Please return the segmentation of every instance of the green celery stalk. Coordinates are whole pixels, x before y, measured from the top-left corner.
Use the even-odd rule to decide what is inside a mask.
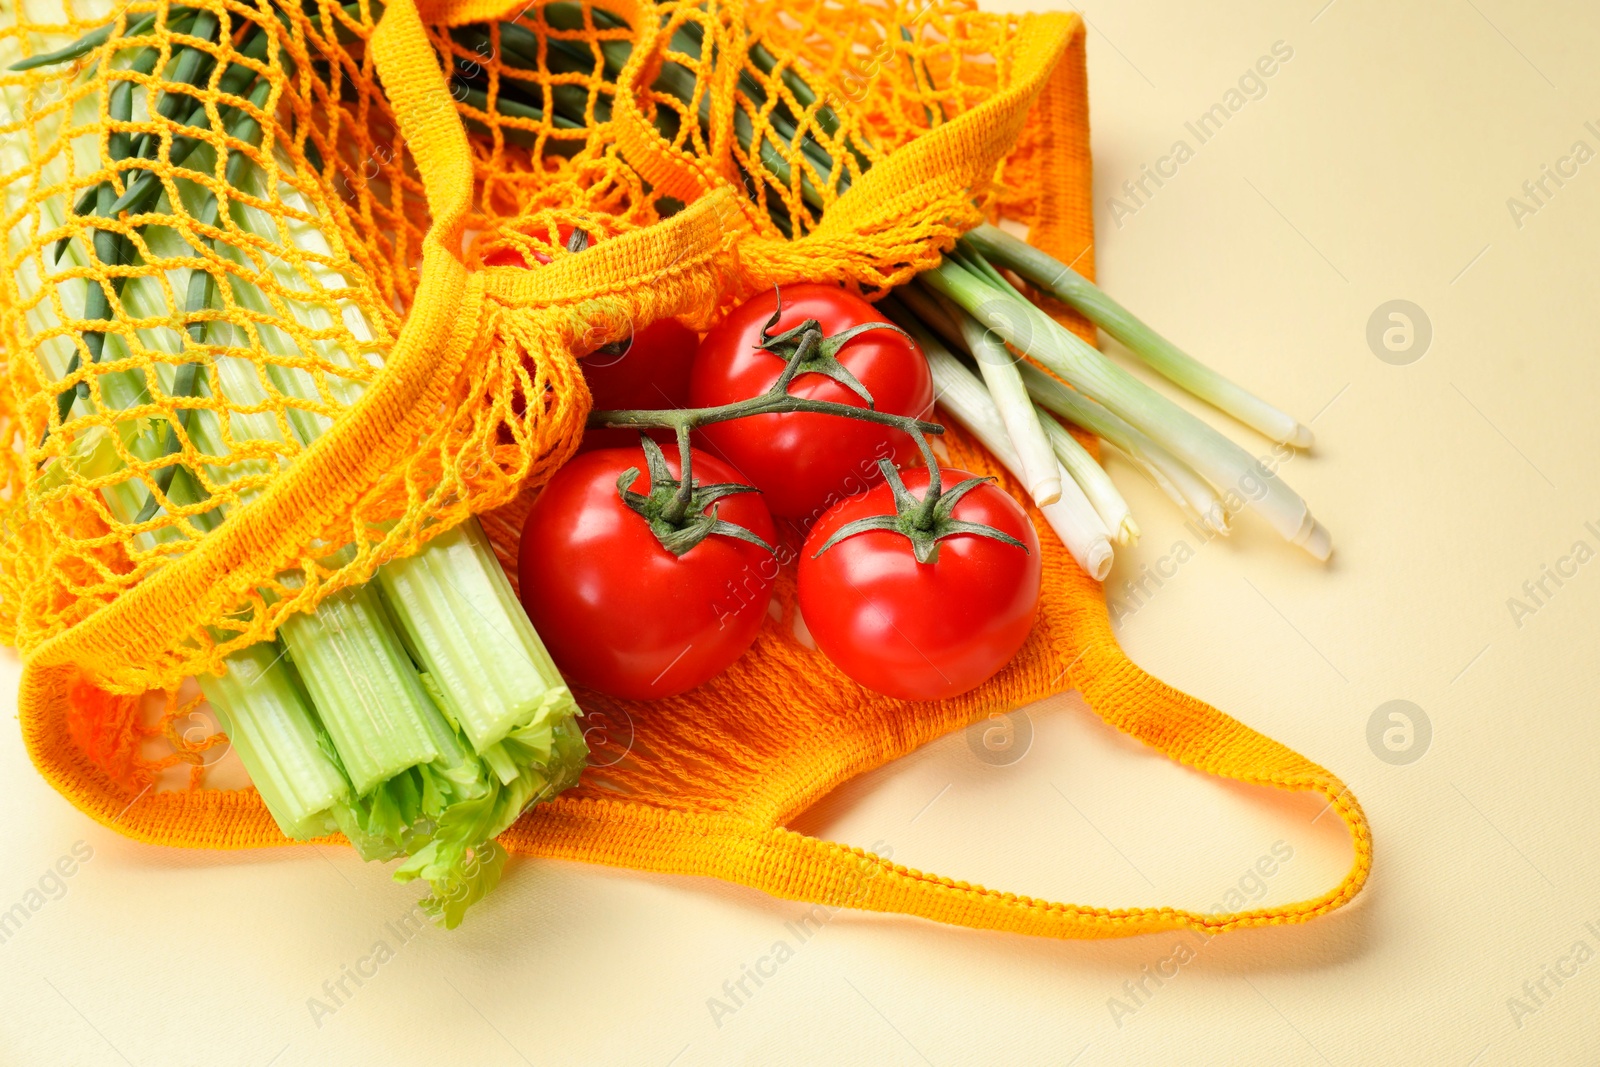
[[[435,760],[439,755],[425,716],[434,709],[408,655],[389,625],[374,588],[364,586],[345,589],[325,597],[314,613],[295,613],[284,620],[278,632],[294,656],[308,692],[339,753],[357,793],[365,795],[382,782],[408,768]]]
[[[201,689],[218,715],[219,722],[273,817],[288,836],[302,840],[327,835],[335,828],[330,809],[349,800],[351,786],[325,749],[322,728],[308,704],[294,668],[274,643],[259,643],[229,657],[227,673],[200,678]]]
[[[499,742],[514,730],[545,718],[575,714],[576,704],[518,601],[480,526],[473,520],[435,538],[424,552],[386,564],[377,575],[385,598],[440,693],[444,710],[480,752]]]

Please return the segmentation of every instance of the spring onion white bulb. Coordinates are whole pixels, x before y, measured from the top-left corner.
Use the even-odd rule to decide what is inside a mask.
[[[1116,414],[1032,365],[1023,365],[1021,371],[1030,394],[1040,407],[1060,416],[1107,441],[1125,455],[1191,519],[1225,536],[1231,531],[1227,513],[1211,486],[1181,460]]]
[[[1140,530],[1131,513],[1130,508],[1098,461],[1048,412],[1035,408],[1035,413],[1062,467],[1081,488],[1094,507],[1117,544],[1127,546],[1136,544],[1140,535]]]
[[[1088,497],[1117,544],[1130,545],[1137,542],[1141,532],[1128,506],[1104,469],[1065,429],[1045,412],[1036,409],[1035,415],[1040,421],[1061,465]],[[966,338],[956,325],[951,312],[960,312],[948,303],[915,285],[898,289],[897,294],[911,312],[949,344],[962,349],[966,349]],[[1016,368],[1026,388],[1030,373],[1038,373],[1036,369],[1024,361],[1017,361]],[[1180,496],[1180,506],[1186,506]]]
[[[1135,545],[1141,532],[1120,492],[1097,460],[1089,454],[1047,412],[1052,410],[1118,448],[1188,516],[1206,524],[1181,491],[1152,461],[1157,453],[1176,467],[1183,464],[1109,410],[1062,385],[1026,361],[1018,361],[1018,370],[1031,395],[1035,378],[1043,379],[1070,396],[1071,404],[1051,409],[1034,396],[1041,420],[1063,466],[1089,497],[1118,544]],[[946,311],[946,305],[915,285],[897,291],[908,307],[951,346],[964,347],[964,338]],[[1204,482],[1191,474],[1191,480],[1204,487]]]

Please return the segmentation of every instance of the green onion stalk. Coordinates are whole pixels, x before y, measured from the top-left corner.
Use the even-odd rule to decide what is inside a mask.
[[[1063,415],[1126,451],[1189,515],[1226,534],[1235,511],[1253,509],[1286,539],[1322,560],[1331,554],[1331,538],[1299,496],[1263,462],[1056,323],[1013,286],[1002,270],[1010,271],[1078,310],[1169,380],[1275,441],[1303,449],[1313,444],[1310,429],[1190,357],[1065,264],[987,223],[968,233],[940,266],[903,291],[907,304],[937,330],[932,317],[908,294],[919,288],[934,296],[944,325],[957,328],[950,347],[973,358],[1019,462],[1018,473],[1038,506],[1059,499],[1058,468],[1072,475],[1120,544],[1137,536],[1137,525],[1089,467],[1093,462],[1050,417],[1039,421],[1039,406]],[[796,220],[779,197],[762,197],[775,224],[788,235],[822,215],[825,187],[843,192],[872,159],[856,135],[841,135],[841,120],[790,65],[779,70],[773,55],[758,43],[749,48],[738,85],[747,105],[734,110],[734,133],[744,156],[763,176],[740,164],[741,178],[753,197],[762,177],[788,189],[811,218]],[[503,115],[537,121],[544,119],[542,87],[516,71],[539,67],[539,38],[524,25],[500,23],[498,53],[486,24],[452,30],[457,44],[480,58],[494,56],[502,64],[497,105]],[[652,90],[683,102],[683,112],[660,106],[655,120],[664,137],[677,137],[685,116],[709,128],[709,94],[697,93],[693,69],[670,59],[664,62]],[[600,94],[592,103],[586,88],[552,86],[553,124],[574,129],[610,116],[610,101]],[[450,68],[454,93],[476,108],[488,107],[489,73],[477,60],[456,57]],[[594,72],[596,60],[585,44],[546,40],[546,70]],[[583,29],[586,8],[560,1],[542,8],[544,20],[560,29]],[[703,58],[703,31],[691,22],[675,30],[668,49],[694,60]],[[604,78],[614,83],[631,54],[630,41],[599,42]],[[828,144],[798,120],[786,97],[775,100],[749,69],[777,77]],[[594,27],[626,30],[626,22],[602,9],[588,8]],[[1081,420],[1063,408],[1080,408],[1075,399],[1063,402],[1055,386],[1094,405],[1094,413]],[[765,110],[767,121],[758,139],[748,115]],[[931,84],[926,71],[916,69],[919,83]],[[508,138],[522,132],[513,125],[502,128]],[[930,125],[943,117],[930,107]]]
[[[1229,532],[1226,513],[1211,488],[1180,460],[1116,414],[1029,363],[1021,362],[1017,366],[1062,462],[1082,484],[1110,530],[1116,533],[1121,522],[1123,535],[1117,543],[1135,543],[1140,533],[1128,508],[1101,466],[1072,438],[1052,415],[1060,416],[1094,434],[1123,453],[1190,518],[1225,535]],[[960,349],[965,339],[939,305],[919,286],[905,287],[896,294],[951,346]]]
[[[926,353],[940,406],[980,441],[1018,478],[1028,476],[1027,466],[1014,449],[1002,416],[988,388],[909,310],[891,294],[878,304],[892,320],[902,325]],[[1089,498],[1052,452],[1049,460],[1056,468],[1061,489],[1057,499],[1040,507],[1040,512],[1087,574],[1099,581],[1107,578],[1113,561],[1110,531]]]
[[[930,288],[972,312],[984,314],[994,330],[1011,346],[1024,352],[1075,389],[1119,415],[1169,450],[1215,488],[1227,512],[1246,505],[1264,518],[1286,539],[1323,561],[1332,553],[1328,531],[1313,517],[1304,501],[1261,461],[1186,410],[1143,383],[1055,321],[1018,292],[992,266],[982,271],[949,259],[922,278]]]
[[[44,156],[30,161],[23,135],[0,136],[10,250],[24,318],[45,376],[63,385],[42,443],[44,489],[76,479],[103,479],[100,495],[112,519],[135,528],[134,546],[147,553],[176,552],[247,504],[330,424],[309,406],[329,399],[345,408],[358,401],[379,358],[379,335],[356,304],[313,201],[241,152],[180,133],[212,127],[198,91],[215,84],[222,134],[259,149],[271,82],[237,60],[221,71],[209,50],[174,40],[165,64],[152,38],[159,16],[111,16],[106,26],[53,53],[22,59],[15,38],[1,43],[14,70],[88,62],[59,76],[87,82],[104,63],[102,90],[81,93],[69,110],[39,115],[33,127]],[[313,612],[289,615],[273,640],[231,653],[222,673],[199,681],[270,812],[286,834],[300,841],[341,831],[366,859],[402,859],[394,877],[430,883],[426,907],[448,927],[498,882],[506,854],[493,840],[528,807],[574,784],[587,757],[575,702],[521,608],[479,524],[472,520],[429,541],[415,556],[382,565],[374,582],[328,595]],[[268,28],[237,18],[224,27],[214,12],[173,6],[162,13],[166,27],[215,44],[228,32],[235,53],[265,63]],[[62,192],[70,176],[100,173],[103,150],[117,170],[71,199]],[[37,114],[25,85],[0,88],[12,115]],[[168,139],[118,129],[160,116],[180,127]],[[107,322],[107,329],[65,333],[56,306],[70,319]],[[116,478],[127,455],[152,468],[144,476]],[[143,162],[161,160],[182,168],[165,183]],[[147,88],[122,73],[160,74],[168,89]],[[353,548],[328,545],[324,566],[351,560]],[[76,215],[78,231],[36,250],[38,236],[65,232]],[[238,354],[255,344],[273,358],[258,362]],[[275,147],[278,170],[293,174],[292,159]],[[210,635],[220,643],[237,635],[223,622]],[[177,318],[185,328],[133,325]],[[292,592],[304,578],[292,573],[279,581]],[[42,168],[31,190],[25,177],[35,161]],[[148,414],[165,397],[174,414]],[[97,218],[121,220],[120,228],[93,226]],[[279,53],[283,75],[293,78],[291,60]],[[277,214],[247,201],[282,204]],[[102,104],[111,125],[98,131]]]
[[[1111,540],[1120,545],[1136,544],[1141,532],[1126,502],[1098,461],[1041,405],[1034,403],[1030,410],[1041,426],[1058,462],[1086,497]],[[921,286],[907,286],[886,298],[891,316],[907,328],[928,353],[937,348],[950,353],[952,358],[965,345],[966,336],[943,307]],[[1026,389],[1031,366],[1020,362],[1016,367]],[[1063,495],[1071,495],[1071,485],[1063,478]],[[930,355],[930,367],[936,369],[934,358]]]
[[[1068,266],[994,225],[982,224],[966,236],[972,250],[1009,270],[1072,307],[1169,380],[1272,440],[1301,449],[1310,449],[1315,439],[1310,429],[1188,355]]]

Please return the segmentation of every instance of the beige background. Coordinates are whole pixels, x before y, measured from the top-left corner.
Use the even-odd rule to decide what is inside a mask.
[[[1045,942],[841,912],[732,1013],[715,1019],[707,1003],[768,953],[803,909],[727,884],[519,861],[497,894],[453,935],[429,929],[402,945],[388,930],[418,895],[339,848],[196,855],[135,845],[81,817],[32,774],[14,729],[0,737],[0,908],[10,907],[80,840],[94,854],[0,954],[0,1062],[24,1064],[797,1063],[1386,1063],[1468,1065],[1600,1062],[1600,803],[1595,784],[1600,563],[1587,563],[1519,626],[1506,603],[1581,540],[1600,550],[1600,441],[1595,280],[1600,262],[1600,161],[1588,163],[1518,228],[1506,201],[1600,125],[1599,16],[1590,5],[1501,0],[1097,2],[1088,10],[1101,278],[1114,293],[1202,357],[1314,422],[1319,448],[1283,469],[1336,536],[1335,564],[1321,569],[1251,524],[1195,553],[1119,630],[1136,661],[1343,774],[1370,812],[1379,852],[1373,882],[1352,909],[1307,927],[1233,934],[1207,944],[1130,1013],[1109,1002],[1174,951],[1174,934],[1101,944]],[[1071,697],[1025,709],[1032,745],[1009,766],[987,762],[958,734],[834,797],[805,827],[865,846],[887,843],[897,861],[1002,888],[1087,903],[1215,905],[1234,886],[1285,901],[1330,885],[1347,863],[1347,844],[1316,806],[1224,786],[1176,768],[1102,727]],[[1294,55],[1164,187],[1116,225],[1108,199],[1157,159],[1278,40]],[[1119,560],[1112,589],[1194,536],[1132,471],[1116,469],[1147,536]],[[1380,362],[1364,338],[1373,310],[1399,297],[1421,306],[1433,326],[1432,346],[1410,366]],[[1374,710],[1396,698],[1415,702],[1432,724],[1432,742],[1392,755],[1366,739]],[[306,1002],[383,939],[395,956],[319,1026]],[[1247,872],[1280,841],[1293,858],[1258,883]],[[1533,1002],[1522,986],[1557,964],[1571,976]],[[0,691],[14,692],[16,662],[0,664]],[[1514,1019],[1510,997],[1537,1008]]]

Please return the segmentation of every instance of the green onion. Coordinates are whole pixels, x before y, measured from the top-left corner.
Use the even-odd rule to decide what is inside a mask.
[[[1034,404],[1030,395],[1030,408],[1044,430],[1046,437],[1062,467],[1089,499],[1115,543],[1125,545],[1136,544],[1141,532],[1126,502],[1098,461],[1045,410]],[[908,286],[896,291],[909,310],[921,318],[922,325],[930,328],[959,349],[965,346],[965,338],[951,319],[946,304],[939,303],[919,286]],[[1036,369],[1024,362],[1017,366],[1026,389],[1027,373]]]
[[[1035,367],[1026,364],[1020,369],[1031,395],[1041,408],[1061,416],[1110,443],[1130,459],[1189,517],[1225,535],[1229,532],[1227,513],[1209,484],[1181,460],[1118,415]]]
[[[1062,467],[1080,487],[1093,506],[1117,544],[1127,546],[1136,545],[1141,532],[1125,500],[1093,455],[1057,421],[1046,412],[1035,408],[1035,413]]]
[[[987,224],[964,236],[959,253],[919,279],[1018,351],[1041,362],[1138,432],[1148,445],[1138,448],[1135,461],[1191,514],[1220,532],[1227,532],[1230,512],[1246,506],[1259,512],[1283,537],[1322,560],[1331,554],[1331,539],[1303,502],[1284,482],[1242,449],[1123,370],[1049,318],[1010,285],[988,257],[1062,296],[1173,381],[1278,440],[1305,448],[1312,442],[1309,430],[1186,355],[1062,263]],[[832,156],[809,133],[799,134],[785,108],[774,108],[755,157],[774,182],[796,191],[808,207],[819,212],[824,201],[811,176],[835,183],[840,194],[851,184],[851,172],[833,165]],[[1039,435],[1024,418],[1012,365],[1026,373],[1026,365],[1000,356],[1003,346],[959,327],[961,345],[979,354],[978,363],[1025,468],[1022,479],[1037,499],[1050,499],[1054,490]],[[1084,455],[1046,427],[1043,434],[1065,467],[1080,472],[1120,538],[1138,536],[1130,514],[1110,483],[1087,471]],[[688,69],[668,60],[653,87],[689,104],[699,98],[702,126],[709,123],[705,99]],[[818,97],[787,64],[780,79],[803,109],[812,106]],[[774,153],[767,139],[781,136],[806,161],[798,184],[787,159]],[[747,157],[756,136],[742,107],[735,109],[733,133]],[[701,59],[699,28],[677,31],[671,49]],[[758,42],[749,49],[750,64],[771,76],[777,60]],[[765,91],[741,70],[740,90],[757,106],[767,99]],[[816,124],[828,137],[837,137],[841,128],[833,112],[817,109]],[[779,202],[764,198],[773,220],[788,234],[794,222]],[[568,29],[583,26],[581,10],[559,3]],[[621,48],[606,54],[608,66],[620,67],[626,58]],[[871,161],[849,143],[850,154],[864,170]],[[606,26],[624,26],[623,20],[607,15]]]
[[[1265,465],[1211,427],[1143,383],[1055,321],[1014,290],[1006,291],[948,262],[924,275],[930,286],[973,314],[987,315],[995,330],[1010,344],[1032,356],[1077,389],[1118,413],[1183,459],[1216,488],[1229,511],[1248,506],[1262,515],[1283,537],[1322,561],[1331,554],[1331,540],[1301,499]]]
[[[1169,380],[1275,441],[1299,448],[1311,448],[1314,438],[1309,428],[1182,351],[1074,270],[994,225],[982,224],[963,238],[991,261],[1018,274],[1075,309]]]

